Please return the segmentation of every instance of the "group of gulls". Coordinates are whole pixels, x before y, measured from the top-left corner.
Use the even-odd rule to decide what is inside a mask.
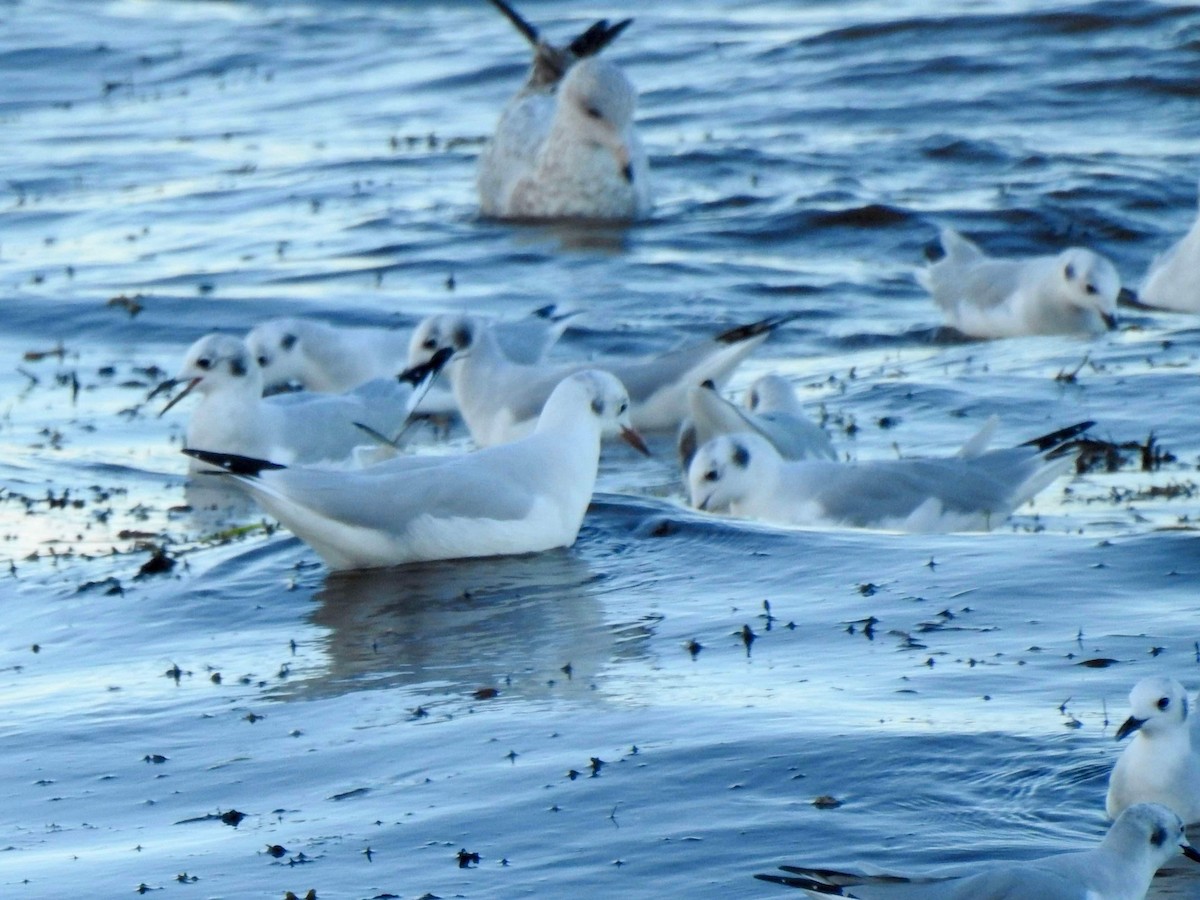
[[[640,431],[676,430],[684,483],[694,508],[793,525],[832,524],[917,531],[990,529],[1073,465],[1072,440],[1092,423],[1081,423],[1011,448],[988,449],[998,422],[989,419],[952,457],[841,462],[827,434],[806,415],[789,382],[774,374],[753,382],[739,407],[721,393],[737,366],[789,318],[756,321],[652,357],[561,362],[548,355],[575,315],[549,305],[515,321],[460,314],[430,315],[412,333],[384,328],[341,328],[308,319],[272,319],[243,337],[210,333],[190,347],[175,383],[186,383],[164,411],[190,393],[199,397],[185,431],[191,473],[231,477],[334,569],[381,567],[420,561],[534,552],[573,544],[592,495],[604,436],[617,435],[647,454]],[[1135,735],[1111,775],[1106,812],[1116,821],[1097,849],[1038,861],[911,878],[785,867],[786,874],[757,877],[824,895],[865,898],[1023,898],[1119,900],[1144,897],[1154,872],[1179,851],[1200,860],[1184,839],[1183,824],[1200,822],[1200,728],[1179,682],[1153,677],[1133,688],[1130,717],[1117,736]],[[509,219],[638,220],[651,210],[647,159],[633,126],[636,92],[620,68],[596,56],[630,24],[598,22],[565,47],[552,45],[503,0],[491,0],[533,45],[529,78],[506,108],[479,165],[478,188],[483,215]],[[1083,247],[1029,259],[996,259],[950,228],[940,234],[944,256],[917,274],[950,325],[967,335],[988,338],[1035,334],[1088,334],[1114,327],[1121,280],[1109,260]],[[1200,219],[1186,237],[1152,265],[1139,294],[1141,304],[1200,312]],[[457,454],[405,453],[403,440],[416,415],[460,414],[478,450]],[[268,393],[282,384],[304,391]]]

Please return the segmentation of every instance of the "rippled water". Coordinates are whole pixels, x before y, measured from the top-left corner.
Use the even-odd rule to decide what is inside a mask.
[[[1195,212],[1200,12],[1188,4],[1117,2],[1047,6],[1015,2],[697,3],[619,9],[527,0],[521,8],[560,40],[600,15],[638,17],[610,52],[641,90],[640,122],[659,196],[654,220],[629,229],[516,228],[475,217],[473,161],[527,61],[520,38],[484,2],[413,3],[3,0],[0,4],[0,269],[6,325],[0,340],[3,601],[0,892],[11,897],[123,896],[143,886],[170,896],[468,897],[772,897],[788,893],[750,878],[782,862],[915,868],[983,856],[1015,858],[1091,845],[1104,830],[1102,797],[1129,686],[1162,671],[1197,687],[1197,377],[1200,336],[1194,316],[1126,311],[1120,332],[1091,343],[1062,337],[961,344],[939,337],[936,310],[911,277],[942,224],[953,224],[996,253],[1050,252],[1071,241],[1106,252],[1134,288],[1150,259],[1187,228]],[[179,442],[186,409],[160,417],[146,393],[211,326],[237,332],[280,313],[402,327],[437,309],[519,315],[551,300],[587,311],[563,353],[643,352],[783,311],[799,314],[737,376],[784,371],[850,456],[951,452],[993,412],[1011,443],[1087,417],[1101,438],[1138,445],[1152,435],[1172,458],[1146,473],[1130,449],[1119,467],[1060,482],[996,533],[929,537],[831,530],[788,531],[701,516],[683,508],[667,435],[646,463],[617,448],[605,456],[598,498],[574,550],[335,577],[251,507],[185,485]],[[1180,866],[1155,882],[1154,896],[1200,896],[1200,874]],[[165,547],[174,569],[137,577],[153,546]]]

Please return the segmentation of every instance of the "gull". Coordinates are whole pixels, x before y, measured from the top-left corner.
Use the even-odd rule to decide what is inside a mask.
[[[986,450],[998,423],[994,416],[954,456],[946,458],[915,458],[861,462],[835,462],[824,460],[787,461],[762,435],[747,433],[719,436],[700,448],[689,466],[688,479],[692,504],[702,510],[727,508],[735,515],[788,525],[832,524],[919,532],[985,530],[993,527],[1073,465],[1075,454],[1050,455],[1094,423],[1081,423],[1009,449]]]
[[[373,379],[394,377],[403,367],[412,335],[406,329],[340,326],[314,319],[286,317],[268,320],[254,327],[244,340],[263,371],[264,386],[269,389],[295,383],[311,392],[343,393]],[[559,338],[575,313],[559,311],[553,303],[536,310],[528,316],[513,320],[495,320],[492,325],[503,350],[513,360],[526,363],[538,362]]]
[[[989,257],[975,244],[948,227],[940,233],[945,256],[941,260],[917,272],[917,278],[944,313],[948,325],[969,336],[983,338],[1054,334],[1094,334],[1116,327],[1116,303],[1121,290],[1120,276],[1110,261],[1088,249],[1072,247],[1056,255],[1013,259]]]
[[[1151,262],[1141,288],[1138,293],[1138,298],[1143,304],[1155,307],[1186,312],[1200,312],[1200,213],[1187,234],[1166,251]]]
[[[744,410],[722,397],[710,381],[688,390],[690,415],[682,425],[678,440],[678,447],[682,468],[686,472],[697,449],[719,435],[743,432],[756,433],[767,439],[785,461],[820,458],[836,460],[836,453],[827,434],[807,417],[790,384],[778,375],[768,374],[761,377],[751,384],[744,398]]]
[[[533,46],[534,58],[527,80],[502,113],[493,138],[481,156],[477,179],[482,214],[498,218],[631,220],[645,216],[651,207],[646,156],[634,127],[636,91],[617,65],[595,57],[632,22],[627,19],[610,26],[605,19],[597,22],[563,49],[543,41],[537,30],[503,0],[491,0]]]
[[[510,444],[465,454],[397,457],[357,470],[329,470],[282,466],[273,462],[189,448],[183,452],[222,470],[248,490],[263,508],[313,548],[332,570],[393,566],[416,561],[526,553],[573,545],[595,486],[602,432],[615,429],[642,453],[647,448],[629,423],[629,398],[623,386],[610,373],[588,370],[567,376],[555,387],[531,435]]]
[[[787,875],[755,874],[758,879],[804,890],[812,897],[836,896],[866,900],[1143,900],[1157,870],[1179,853],[1200,863],[1200,852],[1188,844],[1180,818],[1162,805],[1143,803],[1129,808],[1113,824],[1095,849],[1058,854],[1024,862],[994,862],[956,867],[944,873],[908,877],[899,875],[864,875],[783,865]]]
[[[1132,804],[1146,802],[1160,803],[1172,809],[1188,824],[1200,823],[1200,717],[1194,716],[1184,686],[1173,678],[1151,677],[1139,681],[1130,692],[1131,715],[1116,732],[1118,741],[1133,733],[1133,737],[1111,772],[1105,810],[1112,819]]]
[[[687,411],[687,388],[711,379],[718,387],[727,380],[739,363],[790,317],[783,316],[733,328],[707,340],[648,357],[599,360],[561,365],[520,365],[506,358],[486,324],[471,316],[447,314],[430,318],[417,327],[408,363],[415,366],[427,361],[435,346],[456,351],[447,369],[458,407],[476,445],[484,447],[510,441],[530,431],[553,387],[567,374],[586,368],[602,368],[613,373],[628,389],[631,399],[631,420],[638,430],[676,429]],[[427,340],[428,335],[437,335],[437,340]]]
[[[448,352],[394,378],[373,380],[346,394],[287,394],[263,398],[262,372],[241,337],[214,333],[197,340],[189,349],[174,383],[186,382],[186,387],[163,408],[160,417],[194,391],[201,399],[189,418],[184,439],[188,446],[251,457],[267,457],[288,463],[344,462],[350,460],[357,446],[372,443],[363,428],[388,437],[398,432],[406,423],[429,380],[438,372],[449,356]],[[207,468],[194,461],[190,465],[193,472]]]

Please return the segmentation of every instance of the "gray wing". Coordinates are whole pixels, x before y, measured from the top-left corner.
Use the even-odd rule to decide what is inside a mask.
[[[418,516],[488,518],[511,521],[526,516],[534,500],[525,485],[500,477],[489,465],[479,465],[469,454],[450,457],[401,457],[366,469],[354,471],[331,471],[297,467],[265,472],[257,479],[243,480],[256,493],[281,498],[313,514],[348,525],[402,534]]]
[[[388,437],[394,437],[406,421],[408,414],[407,404],[412,395],[411,387],[391,379],[375,379],[344,395],[312,394],[283,395],[278,405],[283,416],[283,431],[281,441],[299,463],[346,459],[356,446],[371,443],[356,423],[361,423]]]
[[[831,518],[864,528],[884,520],[905,518],[930,498],[937,498],[948,512],[1009,514],[1016,490],[1037,467],[1037,456],[1025,447],[986,453],[976,458],[914,459],[870,462],[853,465],[823,464],[810,477],[812,496]]]

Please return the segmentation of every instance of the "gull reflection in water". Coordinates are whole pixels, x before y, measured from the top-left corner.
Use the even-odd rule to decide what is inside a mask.
[[[280,699],[305,699],[367,689],[420,685],[430,696],[467,695],[493,687],[506,696],[598,698],[596,678],[615,659],[642,656],[651,625],[606,622],[600,598],[606,580],[569,549],[530,555],[448,561],[374,570],[331,574],[315,598],[320,604],[312,615],[311,623],[328,631],[324,639],[327,666],[310,678],[292,678],[281,688]]]

